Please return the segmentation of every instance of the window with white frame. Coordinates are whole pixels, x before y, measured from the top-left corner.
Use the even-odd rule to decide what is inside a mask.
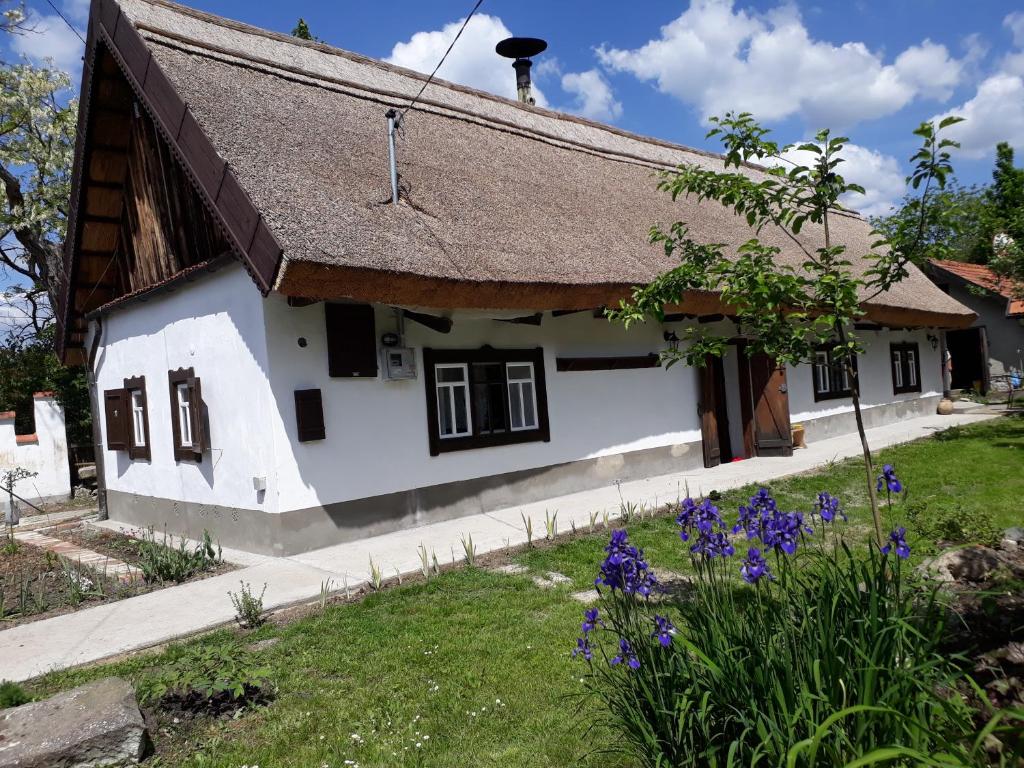
[[[174,456],[176,460],[200,461],[206,446],[203,405],[200,379],[194,375],[193,368],[169,371],[171,421]]]
[[[547,440],[549,436],[544,386],[543,355],[540,349],[518,350],[501,350],[485,347],[478,350],[424,350],[424,368],[428,397],[430,451],[432,455],[450,451],[532,441]]]
[[[890,344],[892,381],[894,394],[898,394],[921,391],[919,346],[914,341]]]
[[[814,393],[816,401],[848,397],[851,393],[851,367],[856,371],[856,357],[849,357],[843,354],[838,354],[830,347],[824,346],[815,352],[813,368],[814,378]]]
[[[130,390],[131,394],[132,423],[133,433],[133,444],[139,447],[144,447],[147,445],[145,421],[145,406],[144,393],[140,390]]]
[[[177,401],[177,412],[179,435],[178,446],[185,448],[191,448],[193,444],[191,427],[192,423],[191,410],[191,405],[188,385],[185,383],[180,383],[176,385]]]

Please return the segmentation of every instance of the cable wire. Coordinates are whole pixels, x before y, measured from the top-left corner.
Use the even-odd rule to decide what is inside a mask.
[[[46,0],[47,3],[53,10],[75,34],[80,39],[83,44],[86,44],[86,41],[76,28],[75,28],[58,8],[54,4],[51,0]]]
[[[481,5],[484,0],[477,0],[477,1],[468,15],[446,51],[417,94],[413,99],[401,112],[398,117],[398,121],[399,125],[404,118],[406,113],[415,105],[442,65],[474,15]]]

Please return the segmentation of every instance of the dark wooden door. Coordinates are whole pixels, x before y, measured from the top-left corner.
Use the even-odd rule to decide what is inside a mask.
[[[702,441],[705,467],[713,467],[719,465],[723,460],[727,461],[731,460],[731,451],[725,394],[724,368],[721,358],[714,356],[707,356],[704,367],[699,369],[700,385],[700,399],[698,410],[701,419]]]
[[[753,406],[752,426],[756,454],[762,456],[792,456],[792,437],[791,433],[786,370],[784,366],[779,366],[765,354],[755,354],[749,360],[751,391]]]

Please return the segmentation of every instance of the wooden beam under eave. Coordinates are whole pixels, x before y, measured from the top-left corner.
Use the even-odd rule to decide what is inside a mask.
[[[123,204],[123,187],[97,186],[87,185],[85,196],[85,215],[90,218],[116,218],[119,222]]]
[[[112,252],[117,244],[119,233],[119,224],[99,222],[86,220],[82,228],[81,245],[84,250]]]
[[[118,182],[123,181],[127,167],[127,159],[125,153],[108,150],[94,150],[90,156],[88,177],[90,181],[111,182]]]
[[[99,307],[110,302],[116,297],[114,289],[97,286],[83,286],[75,293],[74,304],[75,311],[82,314],[86,314]]]

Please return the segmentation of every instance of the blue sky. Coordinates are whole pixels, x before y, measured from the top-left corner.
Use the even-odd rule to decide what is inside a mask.
[[[729,109],[752,110],[784,142],[799,140],[827,125],[852,137],[846,175],[869,189],[867,198],[849,201],[866,213],[882,213],[901,196],[907,159],[915,145],[910,132],[919,121],[953,112],[970,118],[958,131],[965,148],[955,163],[962,182],[987,182],[996,141],[1010,140],[1024,163],[1024,13],[1019,4],[994,0],[972,3],[961,0],[790,2],[730,0],[651,0],[629,3],[611,0],[485,0],[440,74],[450,79],[510,96],[515,91],[511,66],[493,53],[493,44],[508,33],[544,37],[550,49],[536,60],[535,79],[542,103],[645,134],[698,147],[718,148],[704,139],[707,116]],[[289,32],[300,15],[306,18],[314,34],[333,45],[426,71],[433,67],[472,4],[471,0],[394,0],[390,3],[312,0],[295,3],[263,3],[240,0],[192,0],[198,8],[274,30]],[[81,44],[43,2],[29,1],[44,34],[15,39],[15,52],[36,57],[48,55],[77,73]],[[84,32],[88,0],[54,0]]]

